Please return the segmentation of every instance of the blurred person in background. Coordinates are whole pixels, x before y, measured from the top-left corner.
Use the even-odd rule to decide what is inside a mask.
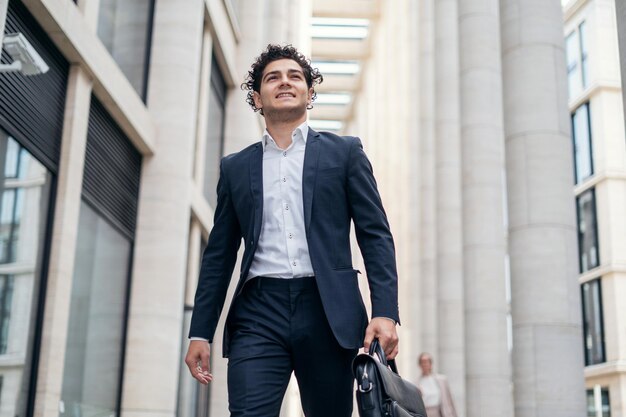
[[[457,417],[457,416],[447,378],[443,375],[433,373],[433,363],[432,356],[428,353],[424,352],[419,355],[418,360],[418,364],[421,369],[421,375],[418,381],[418,388],[420,389],[427,413],[427,417]]]

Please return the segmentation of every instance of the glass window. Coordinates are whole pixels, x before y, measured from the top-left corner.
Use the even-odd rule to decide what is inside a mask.
[[[205,174],[203,191],[206,199],[215,208],[217,197],[216,192],[217,182],[219,178],[219,166],[223,151],[226,101],[226,84],[223,77],[216,60],[213,55],[212,61],[208,113],[207,135],[205,153]]]
[[[602,306],[602,298],[601,283],[600,279],[596,279],[582,284],[582,301],[584,336],[585,364],[586,366],[595,364],[605,362],[605,355]]]
[[[0,380],[2,384],[0,395],[0,416],[23,417],[26,413],[27,398],[29,394],[31,368],[33,361],[34,324],[37,318],[42,260],[47,227],[51,180],[52,176],[41,163],[32,157],[17,141],[0,129],[0,215]]]
[[[119,409],[119,394],[122,368],[123,346],[126,318],[127,290],[132,246],[130,240],[114,228],[83,200],[80,212],[73,280],[70,301],[70,313],[67,338],[62,391],[63,412],[60,416],[116,416]]]
[[[598,238],[596,213],[595,190],[590,189],[577,196],[578,234],[579,250],[579,264],[580,272],[582,273],[598,266],[600,262],[599,259]]]
[[[195,379],[190,375],[188,368],[184,361],[189,344],[188,336],[193,308],[191,305],[185,305],[183,315],[183,328],[181,348],[181,366],[179,376],[179,382],[177,416],[182,417],[209,417],[210,411],[210,398],[212,383],[207,386],[197,383]],[[208,243],[203,239],[201,239],[200,248],[200,259]],[[213,354],[209,359],[209,368],[213,361]]]
[[[97,32],[99,37],[131,84],[144,101],[146,100],[147,80],[154,5],[154,0],[100,0],[99,4],[98,27]]]
[[[608,388],[600,388],[598,385],[597,389],[588,389],[586,393],[587,395],[587,417],[611,417],[610,410],[609,392]]]
[[[582,87],[579,72],[579,47],[578,32],[575,31],[566,37],[567,70],[568,74],[568,84],[569,96],[572,97],[579,93]]]
[[[579,26],[580,47],[581,63],[581,79],[583,88],[587,87],[588,83],[588,55],[587,42],[586,23],[584,20]]]
[[[591,142],[591,135],[590,120],[589,103],[585,103],[578,108],[572,116],[572,124],[575,159],[575,183],[578,184],[593,174],[593,168]]]

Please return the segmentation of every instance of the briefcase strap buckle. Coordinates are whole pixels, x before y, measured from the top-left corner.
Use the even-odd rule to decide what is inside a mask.
[[[373,384],[369,381],[368,376],[368,374],[366,370],[364,370],[363,375],[362,381],[361,382],[358,386],[359,392],[364,393],[370,392],[373,388]]]

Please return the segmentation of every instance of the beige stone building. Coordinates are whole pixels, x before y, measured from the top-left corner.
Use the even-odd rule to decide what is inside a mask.
[[[292,43],[308,55],[325,76],[309,121],[313,128],[360,136],[371,160],[396,241],[400,279],[400,371],[408,380],[418,379],[417,354],[426,350],[435,357],[435,370],[448,376],[460,417],[585,416],[608,416],[602,404],[610,401],[610,416],[626,417],[624,297],[626,170],[617,42],[613,0],[574,0],[563,6],[555,0],[0,0],[0,34],[21,33],[48,65],[48,72],[27,76],[19,72],[0,72],[0,172],[4,173],[0,211],[0,417],[184,417],[227,416],[226,361],[221,358],[221,327],[212,348],[213,384],[207,389],[195,383],[182,362],[201,252],[211,230],[219,159],[260,139],[263,118],[251,111],[239,86],[251,62],[269,42]],[[297,385],[291,383],[280,415],[301,416]],[[14,62],[6,47],[1,66]],[[362,263],[355,243],[354,265]],[[366,279],[361,286],[367,301]]]
[[[626,416],[626,347],[625,343],[626,329],[626,269],[626,225],[623,214],[626,210],[626,160],[624,122],[615,2],[602,0],[584,1],[571,1],[565,5],[564,14],[568,61],[569,99],[575,148],[575,194],[577,199],[580,261],[579,271],[583,308],[585,372],[589,416]]]

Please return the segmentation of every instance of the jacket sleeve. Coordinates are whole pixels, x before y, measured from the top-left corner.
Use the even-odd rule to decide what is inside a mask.
[[[371,165],[363,150],[360,138],[351,138],[347,182],[349,210],[354,222],[357,240],[364,260],[371,295],[372,317],[385,317],[395,320],[399,325],[397,272],[396,267],[394,242],[378,190]]]
[[[228,184],[228,179],[224,168],[225,158],[220,165],[220,175],[217,187],[217,203],[214,215],[214,224],[209,236],[208,243],[203,253],[190,328],[189,337],[200,337],[212,341],[225,300],[227,291],[236,261],[241,239],[240,226],[233,205]]]

